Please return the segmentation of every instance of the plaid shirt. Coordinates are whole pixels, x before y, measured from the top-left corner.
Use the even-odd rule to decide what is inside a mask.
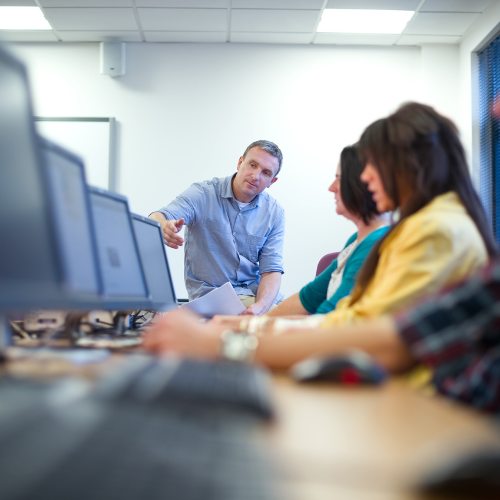
[[[433,382],[439,392],[445,395],[491,412],[500,412],[500,259],[499,257],[472,279],[463,284],[425,301],[416,307],[397,316],[396,321],[397,328],[416,360],[431,368],[433,372]]]

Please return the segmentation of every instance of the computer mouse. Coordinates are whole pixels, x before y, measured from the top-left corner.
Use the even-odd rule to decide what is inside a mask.
[[[464,498],[478,500],[500,498],[500,450],[478,450],[467,455],[456,458],[440,467],[436,468],[418,482],[417,488],[426,492],[449,496],[451,495],[455,498]]]
[[[301,382],[318,381],[333,381],[348,385],[365,384],[381,384],[388,376],[388,371],[370,356],[362,351],[353,350],[342,354],[326,357],[316,357],[310,358],[295,364],[291,369],[291,374],[293,378]]]

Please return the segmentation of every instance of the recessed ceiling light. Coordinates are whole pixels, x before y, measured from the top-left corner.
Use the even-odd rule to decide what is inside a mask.
[[[325,9],[320,23],[317,30],[319,32],[353,33],[363,34],[400,34],[414,14],[414,11],[391,10],[338,9]]]
[[[51,30],[52,28],[45,18],[41,10],[37,7],[2,6],[0,9],[0,29],[5,30]]]

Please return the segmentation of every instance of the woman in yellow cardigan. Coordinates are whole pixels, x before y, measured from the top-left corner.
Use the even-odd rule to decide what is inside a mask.
[[[360,179],[366,182],[379,211],[394,211],[398,221],[373,249],[362,268],[352,294],[339,302],[336,309],[327,315],[318,317],[316,326],[333,334],[339,327],[399,311],[431,293],[469,277],[496,252],[496,245],[489,229],[483,209],[472,185],[463,150],[454,124],[431,108],[422,104],[408,103],[387,118],[376,121],[365,130],[359,142],[360,152],[365,168]],[[253,334],[276,333],[273,318],[228,318],[206,325],[192,324],[191,334],[200,336],[196,342],[190,334],[179,342],[192,320],[177,314],[158,323],[148,335],[146,345],[153,349],[178,351],[202,355],[204,345],[208,354],[224,352],[225,337],[220,339],[221,331],[228,328]],[[307,332],[294,334],[294,353],[300,352],[300,345],[304,347],[304,357],[310,355],[311,328]],[[320,341],[314,352],[322,353]],[[280,338],[275,338],[276,349],[279,350]],[[273,359],[266,358],[265,363],[273,366]],[[285,350],[289,342],[282,339]],[[347,344],[336,349],[351,347]]]

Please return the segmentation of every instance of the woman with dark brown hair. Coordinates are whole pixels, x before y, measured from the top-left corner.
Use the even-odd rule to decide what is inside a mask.
[[[261,337],[258,342],[249,342],[257,361],[273,366],[283,367],[314,354],[332,354],[355,346],[374,355],[390,369],[397,370],[409,367],[411,358],[401,341],[395,337],[390,320],[384,319],[370,326],[357,323],[384,315],[391,314],[408,307],[425,296],[470,277],[496,253],[496,245],[490,231],[479,199],[473,188],[462,147],[454,124],[430,107],[416,103],[408,103],[388,117],[375,122],[366,129],[359,142],[360,153],[365,166],[360,179],[368,185],[379,212],[393,211],[397,222],[373,248],[363,266],[352,294],[339,301],[335,310],[325,315],[319,328],[298,331],[277,337]],[[159,350],[175,350],[185,354],[214,356],[225,352],[224,344],[232,339],[220,333],[229,327],[245,336],[273,333],[273,317],[237,318],[201,325],[181,313],[166,318],[153,329],[146,341],[146,346]]]
[[[335,309],[337,302],[351,292],[356,280],[357,275],[373,246],[388,230],[388,218],[386,214],[380,215],[369,191],[360,178],[363,167],[359,159],[357,145],[347,146],[342,150],[334,181],[328,189],[334,194],[337,214],[351,221],[357,227],[357,232],[351,236],[335,260],[319,275],[297,293],[290,296],[267,314],[273,317],[296,315],[325,314]]]

